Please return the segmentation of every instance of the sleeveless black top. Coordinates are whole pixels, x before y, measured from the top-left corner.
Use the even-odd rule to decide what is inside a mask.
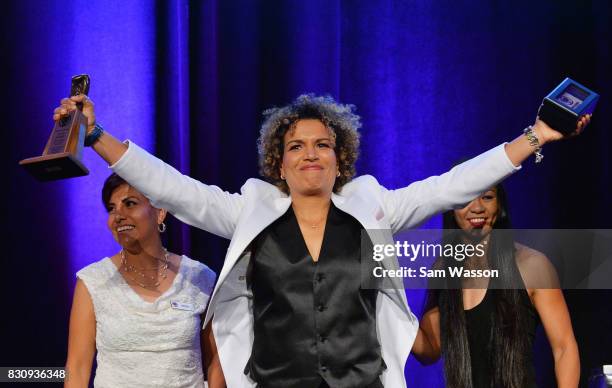
[[[492,321],[495,311],[495,290],[488,289],[482,301],[473,308],[469,310],[465,310],[465,314],[467,333],[470,351],[472,374],[473,388],[491,388],[491,383],[494,371],[491,362],[493,358],[492,350],[489,344],[489,340],[492,328]],[[533,362],[533,345],[536,329],[539,322],[539,317],[536,310],[533,306],[526,290],[522,289],[520,292],[520,303],[526,314],[526,330],[525,334],[528,340],[525,367],[525,379],[522,387],[529,388],[535,388],[537,387]]]
[[[332,204],[329,211],[318,262],[314,262],[308,251],[292,208],[258,235],[252,245],[252,255],[248,279],[253,295],[254,341],[251,356],[245,370],[260,388],[316,388],[323,382],[334,388],[380,387],[379,376],[385,368],[376,331],[376,301],[378,290],[361,288],[361,226],[356,219],[338,209]]]

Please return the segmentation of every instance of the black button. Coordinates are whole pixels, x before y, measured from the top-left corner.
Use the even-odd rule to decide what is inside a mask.
[[[322,312],[325,308],[325,306],[321,304],[321,305],[318,306],[318,311]]]
[[[323,336],[319,336],[319,341],[322,343],[326,342],[327,338]]]
[[[318,274],[317,277],[317,281],[320,282],[325,278],[324,274]]]
[[[327,367],[325,365],[321,365],[321,370],[322,372],[326,372],[327,371]]]

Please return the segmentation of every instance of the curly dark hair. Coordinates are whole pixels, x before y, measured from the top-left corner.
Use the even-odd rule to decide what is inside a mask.
[[[285,193],[289,195],[289,188],[287,184],[280,176],[280,171],[284,150],[284,137],[288,130],[293,129],[298,121],[304,119],[316,119],[322,122],[330,131],[335,141],[334,150],[337,158],[340,175],[335,182],[333,191],[337,193],[348,182],[353,178],[356,172],[355,165],[359,152],[359,129],[361,125],[360,117],[354,113],[355,105],[337,103],[331,96],[316,96],[311,93],[298,96],[295,101],[285,107],[267,109],[263,113],[265,119],[262,125],[258,142],[258,148],[260,172],[265,179],[276,186]]]

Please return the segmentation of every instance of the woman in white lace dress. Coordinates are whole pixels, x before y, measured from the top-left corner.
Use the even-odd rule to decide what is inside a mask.
[[[202,357],[205,351],[209,375],[217,375],[215,369],[219,364],[212,336],[201,333],[202,317],[214,285],[216,274],[203,264],[167,251],[163,246],[160,235],[166,228],[164,222],[166,211],[152,206],[146,198],[114,173],[106,180],[102,192],[103,202],[108,212],[108,227],[121,247],[119,252],[79,270],[71,314],[67,363],[68,378],[64,387],[88,387],[94,355],[97,349],[97,368],[94,381],[94,387],[148,387],[205,387]],[[213,346],[203,346],[206,342]]]

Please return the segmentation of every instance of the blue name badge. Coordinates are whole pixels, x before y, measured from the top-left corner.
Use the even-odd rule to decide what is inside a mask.
[[[577,82],[569,78],[567,78],[545,97],[539,110],[538,115],[544,122],[554,129],[566,135],[570,134],[574,131],[581,116],[588,114],[592,114],[595,109],[599,95]]]
[[[193,303],[189,303],[177,301],[171,301],[171,306],[173,309],[187,311],[194,311],[194,307]]]

